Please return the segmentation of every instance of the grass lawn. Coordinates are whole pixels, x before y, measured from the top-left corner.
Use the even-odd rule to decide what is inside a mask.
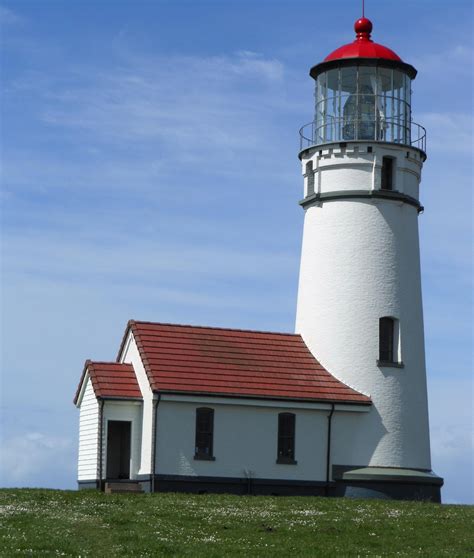
[[[79,556],[83,557],[146,556],[269,556],[298,557],[302,556],[343,557],[383,556],[474,557],[474,507],[405,502],[306,497],[268,497],[217,495],[158,494],[148,495],[107,495],[93,491],[69,491],[30,489],[0,490],[0,556]]]

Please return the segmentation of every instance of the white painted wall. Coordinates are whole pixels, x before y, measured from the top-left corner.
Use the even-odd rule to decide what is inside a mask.
[[[397,146],[392,144],[372,144],[372,154],[367,151],[368,144],[348,144],[347,149],[335,146],[312,150],[306,153],[302,160],[302,173],[305,174],[307,162],[311,160],[316,171],[315,178],[315,193],[327,193],[337,191],[364,190],[380,189],[382,161],[383,156],[393,157],[396,161],[396,172],[394,183],[394,189],[418,199],[422,165],[420,152],[410,148]],[[307,186],[308,181],[305,177],[304,196],[308,195]],[[318,155],[320,150],[323,155]]]
[[[85,380],[85,385],[80,406],[79,431],[78,477],[78,481],[93,480],[98,478],[98,449],[99,427],[99,405],[94,393],[90,379],[87,373]]]
[[[259,399],[253,399],[249,397],[243,397],[233,398],[222,396],[211,396],[191,394],[165,394],[161,395],[161,401],[182,402],[188,403],[192,402],[198,405],[212,407],[215,405],[232,405],[240,408],[249,407],[270,408],[278,410],[278,412],[285,412],[289,407],[289,402],[285,400]],[[328,412],[332,409],[332,404],[327,402],[303,401],[291,401],[291,410],[318,410]],[[347,403],[339,403],[335,405],[335,411],[341,412],[358,413],[368,413],[371,405],[359,405]]]
[[[139,473],[140,468],[142,429],[142,402],[116,401],[107,400],[104,402],[103,415],[103,478],[106,479],[107,463],[107,447],[108,421],[131,421],[131,450],[130,473],[130,478],[135,479]]]
[[[134,368],[139,386],[141,390],[143,398],[141,429],[141,434],[139,468],[138,474],[143,475],[150,474],[151,470],[152,437],[153,401],[153,394],[140,355],[137,345],[132,332],[129,332],[124,348],[120,357],[119,361],[123,363],[131,363]]]
[[[301,334],[316,358],[336,377],[352,387],[372,397],[374,408],[367,414],[352,418],[337,417],[338,453],[333,458],[344,464],[423,468],[430,469],[430,456],[427,402],[417,209],[409,204],[377,199],[342,200],[325,202],[307,209],[305,215],[296,322],[296,332]],[[380,169],[383,155],[396,156],[395,189],[417,198],[421,166],[419,153],[406,147],[371,144],[374,152],[370,155],[363,146],[348,146],[349,153],[335,154],[326,148],[320,158],[316,149],[310,156],[318,158],[319,184],[323,192],[380,188]],[[378,331],[379,317],[392,316],[400,321],[400,349],[405,368],[379,368],[376,364],[378,357]],[[303,173],[308,158],[303,158]],[[341,172],[333,167],[341,164]],[[324,170],[325,165],[331,165],[330,170]]]
[[[156,460],[156,474],[228,477],[246,477],[245,470],[251,470],[253,478],[300,480],[325,480],[326,470],[327,417],[329,411],[284,407],[262,407],[242,406],[235,404],[211,404],[207,402],[161,401],[158,406]],[[214,408],[214,451],[215,461],[206,461],[194,460],[196,408],[202,406]],[[295,457],[298,465],[277,464],[278,412],[294,412],[296,416],[295,423]]]

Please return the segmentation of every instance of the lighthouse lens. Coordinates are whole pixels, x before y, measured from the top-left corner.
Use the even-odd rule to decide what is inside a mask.
[[[357,93],[350,95],[344,106],[343,113],[343,139],[348,140],[372,140],[376,139],[376,125],[375,113],[376,99],[375,95],[377,83],[376,80],[376,68],[364,67],[360,67],[358,72],[357,89]]]

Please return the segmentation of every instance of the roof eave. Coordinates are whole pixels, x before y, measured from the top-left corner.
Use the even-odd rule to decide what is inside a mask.
[[[314,398],[296,398],[280,396],[250,395],[251,394],[235,394],[212,392],[192,390],[194,391],[187,391],[156,389],[152,389],[154,394],[161,394],[199,396],[244,399],[267,400],[274,401],[300,402],[313,403],[341,404],[346,405],[369,406],[373,404],[371,399],[367,397],[367,400],[362,401],[330,399]]]
[[[345,58],[340,58],[321,62],[311,68],[309,74],[313,79],[317,79],[318,75],[333,68],[352,66],[356,65],[363,66],[378,66],[399,69],[408,74],[411,79],[416,79],[417,71],[413,66],[402,61],[381,58],[361,57],[349,57]]]
[[[128,401],[139,402],[143,402],[143,397],[137,396],[114,396],[102,395],[97,397],[98,400],[109,401]]]
[[[78,408],[80,407],[80,401],[79,403],[80,398],[82,401],[83,389],[87,371],[91,361],[92,360],[88,359],[85,362],[81,376],[73,401],[74,405]]]

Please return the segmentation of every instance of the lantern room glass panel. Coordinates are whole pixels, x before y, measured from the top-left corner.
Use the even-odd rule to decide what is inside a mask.
[[[353,103],[357,94],[357,77],[358,71],[357,67],[344,67],[340,69],[341,75],[341,89],[339,123],[340,124],[339,128],[341,132],[340,139],[346,140],[355,139],[357,134],[356,129],[356,123],[346,116],[351,109],[351,108],[357,110],[357,103]]]
[[[317,83],[316,117],[316,122],[320,124],[316,126],[314,131],[316,143],[323,143],[326,141],[324,133],[324,124],[326,117],[326,104],[327,94],[326,87],[327,77],[326,73],[323,73],[318,76]]]
[[[340,70],[337,68],[327,72],[327,103],[326,118],[325,135],[326,141],[337,141],[339,134],[337,127],[338,125],[339,101],[340,97],[339,90],[339,76]]]
[[[411,81],[407,74],[399,70],[377,66],[362,65],[356,66],[334,68],[318,75],[315,95],[316,103],[316,115],[314,129],[314,140],[316,144],[339,141],[363,140],[381,141],[410,144],[411,110],[410,104],[411,92]]]

